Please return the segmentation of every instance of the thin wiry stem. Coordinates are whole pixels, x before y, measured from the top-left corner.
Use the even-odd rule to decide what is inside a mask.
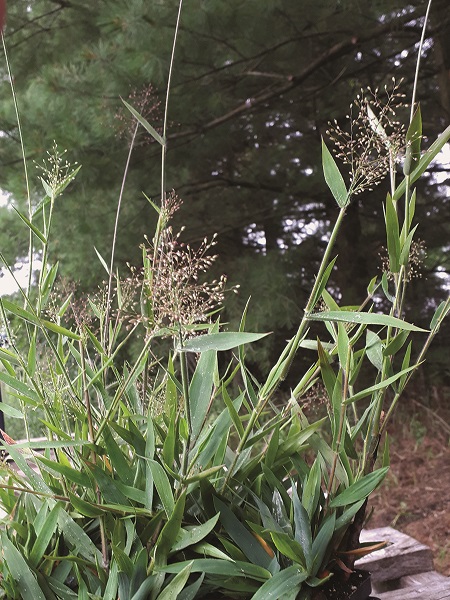
[[[28,206],[29,219],[32,223],[32,208],[30,190],[28,172],[24,142],[20,116],[16,94],[9,60],[4,36],[2,31],[1,35],[7,69],[17,121],[19,137],[21,146],[21,150],[24,169],[24,173]],[[30,227],[29,234],[29,267],[27,293],[28,298],[30,296],[32,279],[33,251],[33,233]]]
[[[131,141],[123,176],[116,213],[115,223],[112,244],[109,271],[108,286],[106,306],[106,310],[104,328],[104,344],[105,350],[108,350],[109,338],[110,307],[112,292],[113,274],[115,255],[115,250],[118,232],[118,226],[120,213],[126,180],[128,175],[132,152],[135,144],[139,123],[140,122],[136,122]]]
[[[418,51],[418,57],[417,57],[415,74],[413,87],[411,104],[410,121],[411,122],[413,118],[415,109],[415,101],[417,89],[421,58],[425,37],[426,28],[429,17],[430,10],[431,8],[432,0],[429,0],[425,16],[425,20],[423,25],[422,30],[421,38]]]

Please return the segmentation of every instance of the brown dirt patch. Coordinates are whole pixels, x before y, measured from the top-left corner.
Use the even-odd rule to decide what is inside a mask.
[[[391,441],[391,469],[383,485],[373,496],[371,505],[375,510],[368,527],[392,526],[416,539],[432,548],[436,570],[450,577],[450,411],[445,402],[440,402],[438,407],[432,408],[433,413],[413,399],[414,415],[399,414],[392,425],[390,433]]]

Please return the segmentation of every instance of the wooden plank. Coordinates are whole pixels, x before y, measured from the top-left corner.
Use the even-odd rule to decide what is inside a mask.
[[[378,600],[450,600],[450,578],[445,582],[439,582],[432,585],[419,585],[387,592],[377,593]]]
[[[357,567],[372,572],[372,579],[375,583],[399,579],[401,577],[433,570],[433,561],[431,549],[410,537],[389,527],[370,530],[363,530],[361,534],[361,542],[388,541],[388,547],[372,553],[356,562]]]
[[[435,571],[427,571],[429,572],[420,573],[403,577],[399,579],[400,588],[407,588],[419,586],[429,585],[431,586],[440,583],[450,582],[450,579],[439,573]]]

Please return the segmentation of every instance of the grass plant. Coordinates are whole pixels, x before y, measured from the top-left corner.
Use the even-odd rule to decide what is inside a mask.
[[[321,143],[324,178],[339,210],[299,327],[263,381],[256,380],[246,364],[246,344],[255,343],[266,334],[245,331],[245,313],[236,332],[222,327],[216,310],[223,299],[224,280],[198,284],[211,262],[209,241],[196,251],[180,242],[169,222],[178,201],[165,191],[166,124],[161,134],[126,102],[135,119],[161,146],[162,170],[160,203],[152,203],[159,217],[152,241],[143,250],[143,266],[130,288],[115,272],[113,242],[110,262],[101,258],[109,277],[105,298],[88,298],[87,311],[77,311],[70,293],[56,305],[53,293],[59,266],[51,263],[52,216],[62,193],[78,173],[55,146],[41,178],[44,194],[37,206],[30,203],[28,215],[17,213],[30,233],[30,257],[39,249],[44,262],[34,286],[20,290],[21,302],[0,298],[0,315],[10,343],[0,349],[0,379],[19,403],[14,415],[26,421],[27,411],[41,410],[46,441],[17,442],[7,436],[2,447],[14,461],[0,463],[0,503],[4,516],[1,523],[0,592],[5,598],[54,599],[186,600],[200,597],[310,599],[330,577],[349,576],[357,557],[374,548],[361,548],[358,537],[365,519],[367,499],[387,474],[390,448],[385,435],[390,416],[450,309],[449,299],[440,305],[426,331],[408,322],[404,312],[415,232],[416,181],[450,137],[450,127],[423,153],[421,149],[422,123],[420,108],[415,106],[405,130],[392,116],[400,94],[396,86],[383,97],[365,92],[358,98],[351,133],[334,123],[330,137],[337,142],[336,156],[349,164],[350,178],[345,179],[326,142]],[[381,278],[373,278],[359,307],[339,307],[329,283],[336,261],[332,251],[348,206],[358,191],[389,180],[384,212],[388,264]],[[310,368],[300,376],[288,402],[281,406],[276,401],[277,392],[298,352],[313,352]],[[301,406],[308,392],[320,381],[325,389],[327,416],[310,423]],[[132,342],[140,347],[134,364],[120,363],[120,350]],[[21,322],[27,340],[25,352],[18,348],[12,324]],[[324,325],[319,339],[308,338],[312,323]],[[171,340],[168,351],[157,354],[161,337]],[[374,375],[370,384],[360,382],[362,372]],[[403,167],[403,178],[398,182],[397,165]],[[230,361],[218,360],[223,351]],[[165,123],[170,90],[168,84]]]

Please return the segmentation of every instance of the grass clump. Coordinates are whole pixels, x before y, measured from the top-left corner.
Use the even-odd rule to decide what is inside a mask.
[[[361,552],[358,539],[366,514],[367,500],[388,472],[389,448],[384,436],[391,413],[450,309],[449,300],[439,306],[427,332],[408,322],[404,314],[411,250],[416,232],[414,184],[450,136],[449,127],[426,152],[421,152],[422,122],[419,108],[404,128],[391,118],[392,104],[400,97],[396,86],[383,105],[371,94],[358,97],[358,115],[349,135],[335,123],[332,136],[338,143],[338,154],[350,163],[350,180],[347,184],[327,144],[322,142],[322,163],[326,184],[340,209],[298,328],[262,382],[257,380],[247,367],[245,347],[266,335],[245,331],[245,313],[237,331],[225,330],[216,315],[226,287],[224,278],[206,284],[202,278],[214,259],[207,239],[196,251],[182,243],[169,224],[179,200],[165,192],[166,124],[161,135],[132,106],[128,106],[138,126],[143,126],[162,147],[161,203],[152,203],[159,217],[152,240],[143,246],[142,270],[124,284],[114,270],[114,244],[109,263],[100,256],[109,277],[103,298],[88,298],[83,315],[75,310],[69,318],[73,298],[70,292],[48,311],[59,266],[50,262],[52,215],[64,190],[77,174],[55,146],[43,183],[44,198],[20,217],[30,231],[30,256],[40,250],[43,264],[36,285],[21,290],[23,303],[0,299],[0,313],[10,345],[0,348],[0,378],[18,402],[15,416],[24,420],[28,439],[20,444],[8,437],[2,446],[14,461],[1,463],[0,501],[4,515],[1,530],[0,585],[4,598],[188,599],[206,597],[309,599],[332,577],[347,578]],[[333,249],[349,204],[360,190],[382,182],[385,175],[390,183],[384,207],[388,271],[368,283],[368,293],[357,308],[339,307],[328,284],[335,264]],[[310,368],[300,375],[288,402],[280,407],[273,401],[298,352],[314,351]],[[317,382],[322,382],[328,415],[309,423],[301,405]],[[34,441],[27,425],[27,411],[41,410],[45,440]],[[140,349],[133,364],[121,362],[121,350],[132,343]],[[18,349],[11,321],[20,322],[25,332],[25,349]],[[312,322],[324,325],[319,339],[308,338]],[[403,161],[403,180],[396,183],[396,164]],[[373,374],[371,383],[361,383],[359,375],[367,370]],[[381,296],[386,312],[375,312]],[[417,333],[419,345],[414,354],[411,346]],[[116,214],[119,218],[123,187]]]

